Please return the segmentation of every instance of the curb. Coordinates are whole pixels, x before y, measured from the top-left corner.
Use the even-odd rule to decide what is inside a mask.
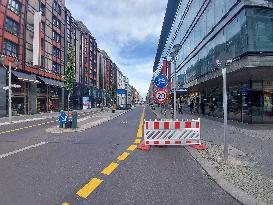
[[[130,111],[132,110],[130,109],[128,110],[127,110],[115,116],[103,118],[103,120],[98,120],[96,123],[96,121],[93,123],[95,124],[90,127],[85,129],[78,128],[74,129],[60,129],[59,132],[50,131],[48,130],[53,128],[49,128],[45,131],[53,134],[73,133],[74,132],[81,132],[91,128],[96,127],[112,120],[116,118],[121,116],[121,115],[125,114]]]
[[[215,170],[208,160],[200,157],[200,155],[198,151],[190,147],[185,146],[185,148],[203,169],[205,171],[211,176],[220,187],[234,198],[243,204],[248,205],[269,205],[269,204],[257,200],[257,199],[238,188],[224,178],[224,176]],[[155,115],[157,117],[160,115],[155,111],[151,109],[151,110]]]
[[[211,165],[208,160],[205,159],[200,157],[200,155],[198,151],[194,149],[189,147],[185,147],[185,148],[191,155],[200,165],[215,181],[221,188],[237,200],[243,204],[248,205],[270,205],[268,204],[257,200],[257,199],[238,188],[224,178],[225,177],[214,169]]]

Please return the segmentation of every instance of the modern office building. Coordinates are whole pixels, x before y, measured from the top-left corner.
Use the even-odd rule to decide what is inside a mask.
[[[163,59],[169,57],[174,45],[180,44],[181,48],[177,56],[177,68],[178,84],[187,90],[187,96],[196,102],[198,111],[205,114],[219,117],[223,117],[222,100],[222,73],[219,67],[219,60],[227,69],[228,93],[228,116],[230,120],[241,121],[247,123],[273,123],[273,27],[273,2],[268,0],[187,0],[173,1],[169,0],[166,12],[153,69],[156,74],[161,71]]]

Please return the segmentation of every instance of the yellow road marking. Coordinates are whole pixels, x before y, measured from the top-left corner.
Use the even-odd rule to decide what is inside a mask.
[[[43,124],[38,124],[38,126],[41,126]]]
[[[131,153],[125,152],[124,153],[120,155],[117,159],[121,161],[125,160],[130,154]]]
[[[21,130],[19,129],[21,128],[17,128],[13,130],[18,131]]]
[[[16,130],[9,130],[10,132],[14,132]]]
[[[133,142],[136,144],[137,144],[141,143],[141,139],[137,139]]]
[[[112,162],[109,166],[104,169],[101,173],[106,175],[110,175],[119,165],[120,164]]]
[[[22,127],[25,129],[30,128],[28,126],[24,126],[26,127]]]
[[[32,127],[36,127],[38,125],[33,124],[35,125],[32,125]]]
[[[5,131],[5,133],[10,133],[10,131]]]
[[[137,147],[137,145],[132,145],[126,150],[130,151],[134,151]]]
[[[61,204],[63,205],[69,205],[69,203],[65,202],[63,203]]]
[[[25,128],[20,128],[18,129],[23,130]]]
[[[34,126],[30,125],[32,126],[28,126],[28,128],[32,128]]]
[[[143,120],[144,122],[144,110],[143,110],[140,121],[139,126],[137,133],[137,137],[141,138],[143,135],[143,129],[142,131],[143,127],[143,122],[144,124]]]
[[[92,180],[76,193],[79,196],[83,198],[87,199],[88,196],[104,181],[102,180],[97,178],[93,178]]]
[[[5,134],[7,132],[1,132],[1,134]]]

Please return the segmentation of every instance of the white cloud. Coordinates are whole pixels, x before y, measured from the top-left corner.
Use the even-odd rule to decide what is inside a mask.
[[[105,50],[109,54],[111,58],[128,77],[132,85],[136,87],[139,92],[144,96],[147,92],[150,80],[152,76],[152,69],[156,50],[165,11],[167,0],[102,0],[66,0],[66,5],[76,19],[82,20],[97,40],[99,47]],[[141,50],[137,51],[135,50],[125,49],[132,45],[132,41],[135,44],[152,43],[149,47],[154,46],[153,53],[146,57],[139,57],[138,54],[142,52]],[[127,51],[132,53],[129,55],[125,55]]]

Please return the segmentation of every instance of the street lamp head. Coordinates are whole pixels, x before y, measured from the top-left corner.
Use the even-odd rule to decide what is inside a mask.
[[[182,46],[179,44],[177,44],[173,46],[173,51],[176,53],[178,53]]]

